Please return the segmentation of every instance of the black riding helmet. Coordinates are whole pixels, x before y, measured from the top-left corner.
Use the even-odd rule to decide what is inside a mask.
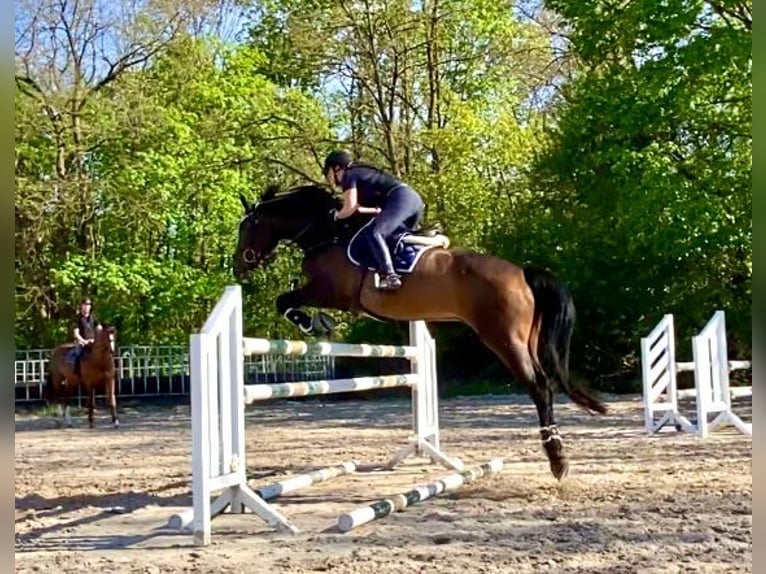
[[[331,168],[346,168],[353,162],[353,157],[351,153],[345,150],[333,150],[325,158],[323,169],[323,175],[326,177]]]

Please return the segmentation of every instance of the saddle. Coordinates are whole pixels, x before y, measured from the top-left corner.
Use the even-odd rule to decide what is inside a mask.
[[[430,249],[439,247],[445,249],[449,247],[450,241],[448,237],[442,233],[439,225],[432,225],[428,227],[423,227],[412,232],[401,230],[396,231],[387,240],[388,245],[395,271],[400,274],[407,274],[412,273],[423,254]],[[349,260],[355,266],[365,268],[371,271],[376,271],[377,267],[374,257],[366,241],[361,240],[369,223],[358,230],[348,243],[346,253]]]

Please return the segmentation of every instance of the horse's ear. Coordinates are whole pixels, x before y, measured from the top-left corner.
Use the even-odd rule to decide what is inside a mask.
[[[263,201],[268,200],[274,198],[276,194],[281,190],[278,184],[271,184],[267,186],[267,187],[261,199]]]
[[[251,210],[251,206],[246,199],[243,194],[239,193],[239,198],[243,206],[246,213],[247,213]]]

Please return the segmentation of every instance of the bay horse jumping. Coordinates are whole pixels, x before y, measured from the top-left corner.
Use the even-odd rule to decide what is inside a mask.
[[[370,216],[356,216],[336,222],[331,211],[341,208],[341,201],[324,187],[307,185],[280,192],[272,186],[252,205],[240,195],[245,213],[239,225],[238,243],[233,260],[235,277],[242,283],[254,269],[272,260],[279,242],[296,245],[303,252],[302,271],[307,281],[299,288],[280,294],[276,301],[277,311],[306,333],[325,334],[332,325],[330,317],[323,313],[308,315],[301,307],[333,309],[365,315],[382,320],[405,321],[460,321],[471,327],[487,347],[495,353],[518,381],[525,383],[538,412],[541,439],[553,476],[560,480],[567,475],[569,465],[554,416],[554,392],[562,389],[574,402],[590,413],[607,413],[602,401],[570,379],[568,366],[570,341],[574,327],[575,310],[572,298],[566,287],[548,271],[533,267],[521,267],[500,258],[462,249],[435,247],[426,251],[397,291],[381,291],[374,286],[373,272],[350,263],[346,251],[349,239]]]
[[[72,427],[72,422],[69,416],[69,402],[77,388],[81,388],[86,400],[89,427],[94,428],[95,395],[97,390],[105,392],[112,419],[112,423],[115,428],[119,427],[115,391],[115,365],[114,361],[116,330],[113,326],[101,326],[96,329],[94,342],[83,349],[80,361],[80,375],[75,374],[73,361],[69,358],[75,343],[67,343],[57,346],[52,353],[46,377],[45,398],[51,403],[57,404],[59,415],[65,419],[67,426]]]

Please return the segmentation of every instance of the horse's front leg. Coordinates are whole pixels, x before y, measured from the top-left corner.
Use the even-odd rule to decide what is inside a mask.
[[[65,426],[69,428],[73,428],[73,423],[70,417],[70,406],[68,400],[66,404],[59,402],[56,404],[57,414],[55,421],[58,428]]]
[[[94,428],[94,420],[95,398],[95,383],[90,388],[87,393],[87,403],[86,405],[88,413],[88,423],[90,429]]]
[[[73,422],[71,418],[71,407],[70,403],[73,395],[73,387],[76,388],[76,382],[73,384],[69,379],[57,381],[55,384],[60,394],[59,400],[57,402],[57,406],[58,422],[57,426],[61,427],[62,424],[69,428],[73,428]]]
[[[114,428],[119,428],[120,425],[117,413],[116,394],[116,381],[114,376],[112,376],[107,379],[107,399],[109,403],[110,413],[111,413],[112,423]]]
[[[295,325],[305,334],[327,335],[332,332],[335,323],[330,316],[324,313],[320,312],[312,316],[300,307],[328,307],[332,306],[327,300],[325,291],[315,282],[310,282],[304,286],[279,295],[276,300],[276,306],[279,313],[289,321]]]

